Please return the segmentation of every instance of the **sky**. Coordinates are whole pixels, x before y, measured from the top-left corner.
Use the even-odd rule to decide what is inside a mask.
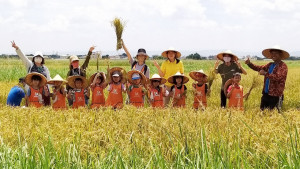
[[[46,54],[70,54],[87,53],[90,46],[95,45],[97,51],[112,53],[124,53],[123,49],[116,51],[116,36],[111,21],[116,17],[120,17],[127,23],[123,35],[124,42],[131,53],[135,54],[139,48],[144,48],[153,54],[159,54],[171,46],[180,51],[193,51],[204,52],[210,51],[213,55],[230,48],[234,52],[260,53],[263,49],[278,45],[292,54],[300,51],[300,0],[174,0],[51,0],[0,0],[0,53],[11,54],[15,52],[11,45],[10,41],[14,40],[25,54],[41,51]]]

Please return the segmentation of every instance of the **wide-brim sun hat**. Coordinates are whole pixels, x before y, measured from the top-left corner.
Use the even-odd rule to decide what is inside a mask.
[[[189,78],[183,74],[182,74],[179,72],[177,72],[177,73],[172,76],[171,75],[168,79],[168,82],[172,84],[175,84],[174,79],[174,77],[183,77],[182,85],[183,84],[184,84],[188,82],[189,80]]]
[[[36,72],[32,72],[32,73],[27,74],[25,78],[25,83],[30,86],[32,85],[32,76],[36,75],[37,76],[41,77],[41,80],[39,84],[39,87],[45,86],[47,82],[47,81],[46,77],[42,74]]]
[[[270,51],[273,50],[278,50],[282,52],[281,59],[282,60],[286,59],[290,57],[290,54],[286,51],[280,48],[280,46],[276,45],[270,48],[264,49],[262,52],[263,55],[267,58],[272,59]]]
[[[138,55],[142,55],[146,56],[146,61],[149,57],[148,54],[147,54],[145,49],[141,48],[142,49],[138,49],[138,51],[136,55],[136,59],[138,56]]]
[[[80,79],[81,79],[83,83],[82,86],[83,90],[84,89],[88,87],[88,83],[86,78],[82,76],[76,75],[74,76],[69,76],[67,80],[68,81],[68,85],[72,88],[75,88],[75,79],[79,78]]]
[[[62,84],[66,84],[68,82],[62,78],[58,73],[54,78],[48,81],[47,84],[55,85],[53,84],[56,82],[62,82]]]
[[[70,64],[74,61],[79,61],[79,60],[78,56],[74,55],[70,56]]]
[[[159,80],[160,81],[160,85],[163,84],[164,84],[168,81],[164,78],[159,76],[159,74],[156,74],[152,75],[152,76],[149,81],[152,82],[154,80]]]
[[[127,73],[127,78],[130,84],[131,83],[132,85],[133,81],[133,78],[132,80],[133,75],[138,74],[140,76],[141,82],[143,85],[147,83],[147,79],[145,75],[141,72],[137,70],[132,70],[128,72]]]
[[[94,73],[89,79],[89,84],[92,84],[94,80],[94,79],[98,72]],[[105,82],[106,78],[105,80],[105,73],[103,72],[99,72],[101,77],[103,78],[103,81],[101,83]]]
[[[201,70],[195,71],[190,72],[189,75],[192,79],[197,81],[199,79],[198,75],[201,74],[205,76],[206,78],[207,76],[202,69]]]
[[[163,52],[162,51],[162,56],[166,58],[167,58],[167,52],[174,51],[172,52],[176,52],[175,58],[177,58],[181,57],[181,53],[177,50],[174,49],[176,48],[170,47],[169,49]]]
[[[226,51],[219,53],[217,56],[218,59],[224,61],[223,58],[224,55],[227,54],[232,55],[233,56],[232,61],[237,61],[238,59],[238,57],[234,54],[233,53],[231,50],[226,50]]]
[[[109,80],[108,78],[109,82],[107,83],[111,83],[112,81],[112,77],[114,72],[119,72],[119,74],[121,77],[121,83],[126,83],[126,71],[122,68],[118,67],[114,67],[110,69],[109,72]]]

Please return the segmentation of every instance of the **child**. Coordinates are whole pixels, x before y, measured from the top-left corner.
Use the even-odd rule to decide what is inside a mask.
[[[179,72],[176,73],[176,74],[168,78],[168,82],[172,84],[173,84],[171,88],[170,97],[174,98],[173,99],[173,106],[176,107],[185,107],[185,102],[187,90],[186,86],[184,84],[188,82],[189,81],[188,77],[185,76]]]
[[[99,108],[105,105],[105,99],[103,89],[106,88],[107,84],[105,81],[106,78],[104,73],[103,72],[99,72],[94,74],[90,77],[92,95],[92,99],[91,108]]]
[[[241,79],[241,74],[239,73],[235,73],[233,76],[232,80],[232,84],[228,87],[227,92],[227,98],[229,98],[229,107],[236,108],[240,110],[243,110],[243,98],[245,98],[248,94],[248,93],[243,96],[243,88],[239,83]]]
[[[47,80],[43,74],[37,73],[33,72],[35,73],[29,73],[25,78],[25,82],[29,87],[26,98],[26,105],[28,106],[32,106],[38,108],[43,106],[44,101],[42,97],[42,95],[49,96],[48,88],[45,86],[47,82]]]
[[[142,73],[140,71],[134,70],[132,70],[128,72],[128,81],[130,84],[128,88],[128,92],[129,100],[130,104],[136,107],[144,107],[144,96],[146,92],[145,91],[142,85],[145,85],[146,83],[146,76]]]
[[[63,85],[67,82],[58,74],[55,77],[47,82],[48,84],[53,85],[53,89],[52,98],[53,102],[52,107],[54,109],[66,109],[66,91]]]
[[[114,108],[114,109],[123,107],[123,99],[122,92],[126,92],[126,88],[125,84],[126,82],[126,78],[124,77],[126,73],[124,69],[117,67],[113,67],[115,68],[111,68],[108,73],[109,79],[110,79],[108,85],[109,83],[108,90],[109,92],[108,97],[105,103],[105,106],[109,107],[110,106]]]
[[[167,83],[165,78],[161,78],[158,74],[154,74],[151,78],[150,81],[150,86],[148,92],[148,97],[152,107],[156,107],[163,108],[164,106],[163,98],[167,96],[168,96],[169,92],[165,89],[165,86],[163,84]],[[164,86],[161,86],[162,85]]]
[[[70,76],[68,79],[68,84],[72,89],[69,90],[68,95],[68,99],[72,99],[73,102],[72,107],[72,108],[76,108],[83,107],[86,105],[86,98],[89,98],[90,95],[89,90],[85,89],[88,87],[88,83],[85,77],[76,75],[74,76]]]
[[[206,108],[207,106],[207,101],[206,96],[209,95],[210,91],[208,88],[208,85],[206,84],[207,80],[207,76],[202,69],[198,71],[193,71],[189,74],[191,78],[197,82],[198,83],[193,83],[194,93],[194,99],[193,108],[195,109],[202,108]]]
[[[22,99],[25,98],[25,94],[24,90],[25,84],[24,77],[20,77],[22,78],[19,78],[19,83],[11,89],[8,95],[7,100],[7,105],[10,106],[20,106]]]

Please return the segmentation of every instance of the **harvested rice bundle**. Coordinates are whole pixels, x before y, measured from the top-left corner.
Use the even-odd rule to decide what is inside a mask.
[[[210,89],[213,83],[213,82],[217,77],[215,72],[213,68],[212,70],[209,71],[208,80],[208,88]]]
[[[252,78],[252,80],[250,88],[248,92],[248,94],[245,98],[245,100],[247,100],[252,90],[257,87],[262,85],[262,80],[258,77],[260,77],[258,73],[256,76],[255,74]]]
[[[116,18],[112,21],[112,25],[114,28],[116,33],[117,39],[117,47],[116,49],[118,50],[122,48],[122,44],[121,40],[123,31],[125,26],[125,22],[122,22],[120,18]]]

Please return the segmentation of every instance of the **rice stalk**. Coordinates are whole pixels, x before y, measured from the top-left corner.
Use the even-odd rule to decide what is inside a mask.
[[[112,22],[112,26],[114,27],[117,39],[117,43],[116,50],[118,50],[122,48],[122,42],[121,42],[123,31],[125,26],[125,22],[124,22],[119,18],[115,18]]]
[[[215,73],[214,69],[213,69],[209,71],[208,80],[208,88],[210,89],[215,79],[217,79],[216,73]]]

